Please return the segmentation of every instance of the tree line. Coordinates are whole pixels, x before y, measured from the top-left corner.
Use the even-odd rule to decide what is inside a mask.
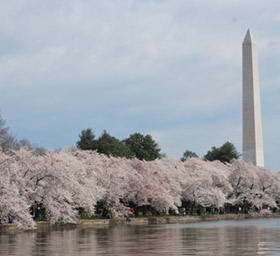
[[[53,223],[74,223],[80,218],[123,218],[129,214],[130,210],[134,208],[136,216],[143,216],[175,214],[240,213],[265,213],[278,210],[280,206],[280,178],[279,174],[240,160],[236,160],[227,165],[219,161],[205,161],[199,158],[189,158],[184,162],[180,160],[165,158],[153,161],[142,161],[136,158],[130,159],[115,157],[108,157],[95,151],[73,149],[56,152],[49,151],[42,155],[37,155],[22,147],[19,151],[0,152],[0,169],[1,173],[0,186],[0,216],[13,216],[15,223],[24,228],[30,228],[37,224],[33,220],[47,220]]]
[[[121,140],[109,134],[105,129],[97,139],[91,128],[82,130],[76,143],[77,148],[83,150],[90,150],[97,151],[98,153],[113,157],[136,158],[140,160],[151,161],[161,158],[166,155],[162,153],[159,145],[149,133],[145,135],[137,132],[130,135],[127,139]],[[11,133],[9,128],[6,124],[6,121],[0,116],[0,148],[2,151],[17,150],[24,147],[30,150],[35,154],[42,154],[47,151],[45,148],[34,145],[27,139],[18,139],[13,135]],[[219,147],[213,147],[201,158],[205,160],[212,161],[218,160],[224,163],[226,162],[230,162],[235,159],[239,159],[240,155],[233,144],[228,141]],[[196,153],[189,150],[186,150],[181,158],[182,161],[186,161],[189,158],[194,157],[198,158],[199,157]]]
[[[264,210],[275,211],[280,208],[280,178],[279,174],[240,160],[234,160],[240,156],[232,143],[228,142],[219,147],[213,147],[201,158],[194,152],[186,150],[180,160],[171,159],[164,157],[159,146],[151,136],[135,133],[122,141],[104,131],[97,139],[91,129],[86,129],[82,131],[77,142],[77,148],[72,148],[58,152],[50,151],[37,152],[36,148],[29,143],[18,140],[11,135],[5,122],[0,117],[0,216],[13,216],[17,224],[25,228],[35,226],[34,219],[39,221],[43,218],[52,222],[72,223],[85,216],[94,217],[125,217],[131,208],[135,209],[137,216],[153,214],[154,215],[178,213],[182,212],[188,214],[201,214],[213,212],[241,212],[260,212]]]
[[[103,132],[98,139],[95,139],[95,136],[91,128],[89,128],[82,131],[76,144],[79,149],[84,150],[94,150],[99,153],[104,154],[108,156],[119,157],[132,158],[136,158],[142,160],[150,161],[161,158],[162,156],[159,146],[152,137],[150,134],[144,135],[140,133],[136,133],[132,134],[127,138],[123,140],[120,140],[113,136],[112,136],[106,131]]]
[[[166,155],[162,153],[159,145],[149,133],[145,135],[138,132],[131,134],[128,138],[121,140],[109,134],[105,129],[97,139],[91,128],[88,128],[81,131],[79,138],[76,144],[77,148],[84,150],[94,150],[101,154],[104,154],[108,156],[129,158],[127,159],[136,158],[140,160],[151,161],[161,158]],[[34,152],[34,154],[43,154],[47,150],[43,147],[34,145],[27,139],[18,139],[13,135],[11,133],[9,128],[6,124],[6,121],[0,116],[0,148],[3,152],[10,150],[17,150],[24,147]],[[228,141],[219,147],[213,147],[201,158],[210,161],[218,160],[224,163],[229,162],[240,157],[240,155],[233,144]],[[188,158],[195,157],[199,157],[196,153],[189,150],[186,150],[181,158],[182,161],[186,161]]]
[[[93,150],[106,155],[115,157],[136,158],[140,160],[152,161],[161,158],[165,155],[161,151],[158,143],[154,140],[152,136],[148,134],[146,135],[140,133],[136,133],[132,134],[127,138],[123,140],[120,140],[105,131],[96,139],[94,134],[91,128],[83,129],[79,135],[79,139],[76,144],[79,149],[84,150]],[[212,147],[203,157],[203,159],[209,161],[213,161],[217,160],[226,163],[226,162],[230,163],[231,161],[240,157],[240,155],[233,144],[229,142],[225,142],[222,146],[218,147]],[[192,157],[199,158],[199,157],[196,153],[189,150],[186,150],[181,158],[182,161],[186,161],[187,159]]]

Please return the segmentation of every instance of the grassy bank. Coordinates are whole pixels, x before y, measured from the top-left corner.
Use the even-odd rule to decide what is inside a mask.
[[[129,225],[138,225],[161,224],[172,224],[181,223],[183,224],[200,222],[205,221],[210,221],[233,220],[237,220],[253,218],[280,218],[280,213],[275,214],[265,215],[266,216],[260,215],[238,214],[209,215],[199,216],[170,216],[148,217],[134,218],[129,221],[123,220],[108,220],[110,219],[102,220],[80,220],[79,226],[83,227],[87,227],[106,226],[122,224]]]
[[[199,216],[169,216],[149,217],[133,218],[129,221],[122,219],[84,219],[80,220],[77,224],[52,224],[46,221],[38,222],[35,231],[41,231],[49,229],[55,227],[69,227],[76,228],[74,227],[85,228],[92,228],[109,227],[115,225],[139,225],[162,224],[174,224],[179,223],[183,224],[200,222],[205,221],[212,221],[233,220],[237,220],[253,218],[280,218],[280,213],[273,213],[275,214],[265,215],[266,216],[260,215],[238,214],[209,215]],[[0,224],[0,233],[10,232],[14,232],[21,231],[15,224]]]

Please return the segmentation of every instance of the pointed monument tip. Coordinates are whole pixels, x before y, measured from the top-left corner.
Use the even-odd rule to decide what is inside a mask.
[[[247,43],[247,44],[250,43],[255,43],[255,39],[253,37],[250,31],[250,29],[248,29],[245,37],[243,42],[244,44]]]

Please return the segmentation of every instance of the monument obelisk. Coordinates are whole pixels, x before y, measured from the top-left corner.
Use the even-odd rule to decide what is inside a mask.
[[[256,47],[256,43],[254,39],[251,34],[250,30],[248,30],[243,43],[243,160],[250,162],[258,166],[263,166],[264,164],[263,142],[262,129],[261,107],[260,94],[260,87],[258,59]]]

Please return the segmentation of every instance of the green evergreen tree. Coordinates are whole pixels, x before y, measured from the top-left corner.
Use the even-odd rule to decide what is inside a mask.
[[[108,156],[121,157],[132,158],[133,156],[132,152],[130,150],[124,143],[120,141],[116,138],[110,135],[108,132],[104,131],[102,135],[98,138],[97,143],[97,152],[100,153],[105,154]]]
[[[207,153],[204,157],[205,160],[211,161],[218,160],[224,163],[228,162],[229,163],[234,159],[238,159],[240,156],[235,147],[232,143],[228,142],[225,142],[221,147],[215,148],[217,147],[212,147]]]
[[[194,152],[187,150],[186,150],[183,155],[181,159],[181,161],[185,161],[189,158],[194,157],[194,158],[198,158],[198,155]]]
[[[97,148],[97,144],[96,142],[94,133],[93,133],[91,128],[86,128],[88,129],[83,130],[79,136],[79,140],[76,144],[79,149],[86,150],[96,150]]]
[[[135,157],[141,160],[151,161],[161,157],[160,149],[158,145],[153,139],[151,135],[144,135],[139,133],[135,133],[131,135],[130,134],[129,138],[125,139],[124,142],[129,148],[132,153],[133,153]]]

